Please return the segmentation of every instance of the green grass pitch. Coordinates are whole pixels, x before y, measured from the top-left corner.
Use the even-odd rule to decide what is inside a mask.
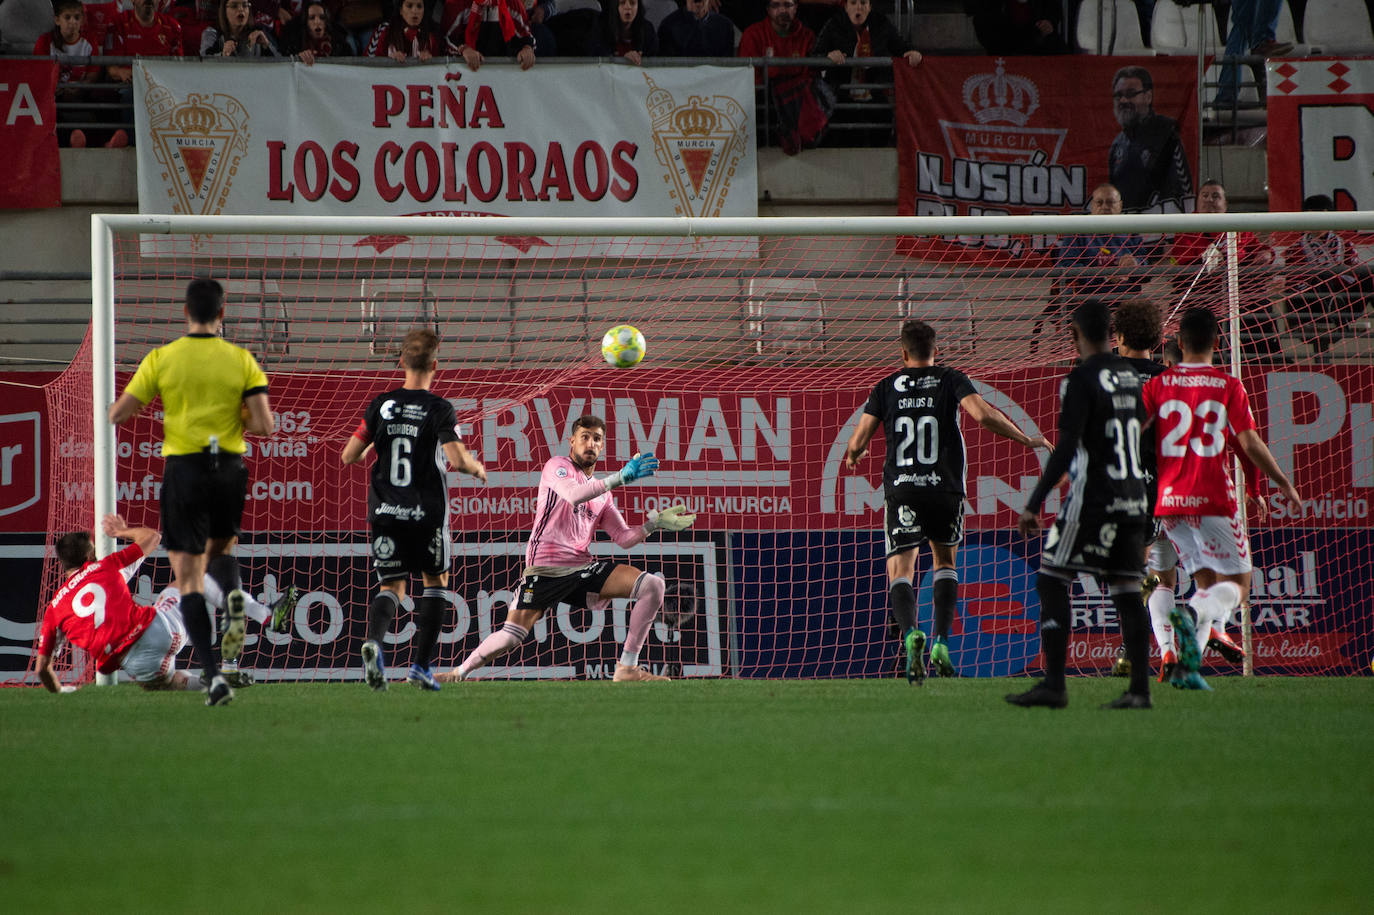
[[[1106,712],[1096,706],[1119,693],[1122,681],[1072,679],[1067,711],[1012,709],[1001,697],[1029,680],[933,681],[918,689],[901,682],[462,683],[425,695],[399,684],[375,695],[361,685],[257,685],[224,709],[206,709],[197,695],[145,694],[129,686],[57,696],[34,690],[0,689],[0,908],[7,912],[341,911],[546,912],[882,912],[918,910],[988,912],[1367,911],[1374,894],[1374,677],[1334,679],[1216,679],[1211,695],[1157,689],[1152,712]]]

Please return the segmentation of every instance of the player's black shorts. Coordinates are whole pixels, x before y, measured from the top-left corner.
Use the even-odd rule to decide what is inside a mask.
[[[222,453],[214,456],[203,453],[166,457],[160,498],[163,544],[167,550],[196,554],[204,552],[208,538],[219,539],[234,537],[240,533],[248,476],[248,470],[242,456]]]
[[[406,578],[414,574],[440,575],[448,572],[451,566],[450,537],[447,523],[433,524],[396,523],[387,525],[373,524],[371,528],[371,553],[373,567],[380,583]]]
[[[598,560],[568,574],[555,576],[544,574],[525,575],[519,584],[515,608],[523,610],[550,610],[562,602],[576,608],[585,608],[588,594],[599,594],[617,564],[609,560]]]
[[[891,495],[885,501],[885,535],[886,555],[892,556],[914,548],[928,540],[944,545],[953,545],[962,542],[964,526],[963,495],[940,491],[936,492]]]
[[[1041,569],[1049,574],[1070,578],[1077,572],[1087,572],[1101,579],[1114,578],[1139,580],[1143,577],[1142,560],[1146,546],[1152,541],[1153,519],[1084,514],[1069,518],[1061,511],[1047,534],[1042,550]]]

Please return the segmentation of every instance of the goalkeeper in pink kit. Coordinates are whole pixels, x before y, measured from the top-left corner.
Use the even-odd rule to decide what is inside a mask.
[[[606,531],[620,547],[628,549],[642,542],[656,530],[680,531],[689,528],[695,517],[677,505],[652,513],[643,525],[631,529],[618,510],[610,491],[627,483],[653,475],[659,465],[655,455],[635,455],[620,471],[600,479],[590,475],[605,449],[605,423],[600,417],[585,415],[573,422],[569,455],[552,457],[542,468],[533,529],[526,551],[524,572],[504,625],[486,638],[456,669],[437,677],[442,683],[463,680],[479,668],[519,646],[544,614],[561,603],[587,608],[619,597],[632,600],[627,638],[613,677],[616,682],[669,680],[639,667],[639,655],[653,621],[664,603],[665,583],[662,577],[622,563],[593,559],[589,549],[598,529]]]

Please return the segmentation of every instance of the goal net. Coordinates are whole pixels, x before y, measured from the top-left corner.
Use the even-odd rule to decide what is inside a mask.
[[[228,290],[225,337],[252,350],[269,375],[278,433],[251,441],[249,490],[239,554],[246,588],[267,605],[289,584],[304,592],[286,635],[250,628],[243,661],[261,679],[357,679],[366,608],[373,591],[366,518],[367,469],[342,466],[338,455],[372,396],[399,384],[398,340],[413,325],[436,328],[443,342],[435,391],[455,403],[465,441],[489,470],[487,484],[450,474],[454,604],[440,640],[438,667],[452,666],[502,622],[521,569],[542,463],[565,450],[572,420],[586,412],[605,417],[609,440],[600,472],[615,471],[635,452],[656,452],[661,472],[614,493],[631,525],[670,503],[684,502],[698,517],[691,531],[658,535],[627,553],[604,541],[595,552],[665,575],[670,592],[641,660],[680,677],[891,677],[899,650],[890,628],[882,529],[882,435],[856,472],[844,468],[845,443],[875,382],[897,368],[900,321],[920,317],[938,329],[939,360],[971,375],[986,399],[1026,431],[1056,435],[1059,381],[1073,360],[1066,316],[1083,299],[1154,301],[1171,335],[1185,307],[1214,308],[1226,334],[1219,361],[1243,377],[1263,433],[1305,498],[1293,506],[1264,483],[1269,518],[1250,517],[1255,572],[1248,610],[1254,669],[1269,673],[1343,673],[1362,669],[1374,646],[1367,610],[1374,598],[1369,492],[1374,483],[1374,348],[1367,305],[1372,288],[1360,214],[1267,214],[1250,216],[585,221],[96,217],[96,244],[109,237],[110,315],[97,303],[93,334],[49,393],[50,418],[73,447],[52,454],[49,531],[90,529],[102,498],[136,524],[158,526],[160,402],[109,438],[92,416],[121,390],[143,355],[183,332],[182,297],[188,279],[215,276]],[[1019,537],[1014,524],[1045,458],[963,421],[968,458],[965,538],[959,552],[959,604],[949,648],[961,676],[1011,676],[1038,668],[1037,541]],[[510,678],[602,678],[612,671],[627,629],[626,605],[557,607],[522,647],[482,674]],[[1072,665],[1085,674],[1109,670],[1120,638],[1108,594],[1087,578],[1074,591]],[[604,330],[626,322],[647,336],[648,356],[631,370],[605,365],[598,346]],[[142,568],[132,588],[147,603],[170,579],[163,553]],[[407,665],[415,625],[402,611],[387,642],[390,666]],[[930,561],[922,552],[916,582],[921,628],[931,631]],[[1209,673],[1241,671],[1208,654]],[[103,298],[103,260],[97,256],[96,299]],[[86,660],[62,658],[80,676]]]

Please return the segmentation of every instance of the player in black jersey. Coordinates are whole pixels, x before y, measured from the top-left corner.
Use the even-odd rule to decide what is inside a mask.
[[[486,471],[459,439],[453,405],[428,391],[437,369],[438,338],[431,330],[415,329],[404,337],[400,360],[406,376],[402,387],[376,396],[368,406],[363,420],[340,454],[345,465],[362,460],[370,446],[376,453],[369,490],[369,517],[372,559],[380,590],[368,607],[366,640],[362,646],[365,680],[375,690],[387,689],[382,641],[406,594],[408,577],[420,572],[426,589],[416,602],[417,628],[408,681],[425,690],[440,689],[429,668],[451,594],[446,590],[450,566],[447,487],[444,464],[485,481]]]
[[[1130,362],[1142,378],[1142,386],[1150,378],[1164,372],[1166,365],[1153,359],[1152,353],[1162,342],[1162,322],[1158,307],[1150,300],[1136,299],[1121,304],[1112,315],[1117,354]],[[1167,578],[1171,596],[1176,580],[1177,555],[1156,523],[1152,529],[1153,536],[1146,548],[1146,577],[1142,587],[1142,596],[1147,599],[1153,590]],[[1147,474],[1147,489],[1152,517],[1155,502],[1157,481],[1153,426],[1146,426],[1140,434],[1141,463]],[[1150,607],[1151,624],[1165,664],[1172,650],[1172,630],[1168,621],[1168,609],[1172,609],[1172,596],[1161,620]],[[1123,643],[1118,649],[1112,672],[1114,676],[1129,677],[1131,667]]]
[[[869,442],[882,427],[887,445],[884,473],[885,512],[884,527],[891,611],[903,635],[908,682],[919,683],[925,679],[925,635],[917,628],[915,591],[913,585],[917,546],[928,541],[933,559],[932,589],[934,620],[930,664],[940,676],[955,676],[946,643],[958,603],[957,548],[962,539],[965,487],[965,450],[958,416],[960,407],[986,429],[1029,447],[1050,447],[1043,435],[1028,436],[978,394],[969,378],[955,369],[936,364],[935,330],[923,322],[911,319],[903,324],[900,339],[903,368],[880,381],[874,388],[848,443],[846,463],[852,470],[867,453]]]
[[[1006,696],[1012,705],[1066,707],[1065,671],[1070,633],[1070,586],[1078,572],[1089,572],[1108,585],[1132,668],[1129,689],[1106,708],[1149,708],[1147,617],[1140,597],[1141,558],[1151,532],[1150,511],[1139,435],[1145,418],[1141,400],[1142,379],[1130,362],[1110,352],[1110,314],[1106,304],[1091,300],[1074,310],[1071,337],[1081,359],[1061,384],[1061,404],[1057,444],[1017,524],[1024,536],[1040,532],[1039,512],[1049,491],[1068,473],[1069,489],[1043,547],[1037,587],[1041,605],[1040,634],[1046,669],[1045,679],[1027,692]]]

